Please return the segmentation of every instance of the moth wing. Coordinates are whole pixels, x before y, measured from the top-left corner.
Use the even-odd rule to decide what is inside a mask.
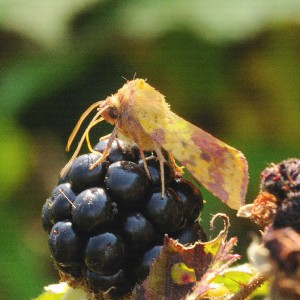
[[[248,174],[248,167],[247,160],[241,152],[234,148],[228,145],[170,111],[161,119],[150,122],[151,118],[139,120],[143,128],[151,137],[154,140],[170,153],[188,169],[195,178],[199,182],[216,196],[233,209],[237,209],[243,205],[247,189],[249,179]]]

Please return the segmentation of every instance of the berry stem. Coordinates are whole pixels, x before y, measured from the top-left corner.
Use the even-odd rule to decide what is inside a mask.
[[[242,287],[240,291],[229,299],[230,300],[241,300],[246,299],[260,286],[267,280],[267,277],[265,275],[259,274],[253,278],[247,285],[242,285]]]

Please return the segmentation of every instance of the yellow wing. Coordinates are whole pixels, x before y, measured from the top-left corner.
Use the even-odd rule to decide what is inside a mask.
[[[236,209],[243,205],[248,185],[248,165],[245,157],[241,152],[217,139],[208,133],[186,121],[172,112],[165,100],[164,96],[148,84],[143,79],[137,79],[130,82],[131,86],[130,91],[130,98],[133,102],[131,112],[133,117],[137,119],[145,132],[157,143],[170,153],[185,166],[200,183],[230,207]]]
[[[200,183],[230,207],[237,210],[244,202],[248,184],[248,167],[247,160],[241,152],[219,140],[203,130],[186,121],[169,110],[164,116],[160,115],[159,122],[151,121],[151,118],[143,119],[139,117],[139,121],[146,132],[159,144],[185,166]]]

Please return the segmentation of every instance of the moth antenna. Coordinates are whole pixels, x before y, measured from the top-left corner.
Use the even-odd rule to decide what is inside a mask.
[[[99,151],[95,151],[92,147],[90,142],[89,133],[92,128],[96,125],[100,123],[100,122],[104,120],[104,118],[103,117],[99,118],[100,119],[94,121],[91,125],[87,133],[86,132],[86,137],[85,135],[86,139],[87,145],[90,152],[99,154],[100,153]]]
[[[91,112],[91,111],[100,106],[100,104],[104,101],[98,101],[90,106],[81,116],[73,130],[68,140],[66,148],[66,151],[69,151],[72,143],[77,133],[80,128],[80,127],[85,119]]]
[[[93,126],[94,121],[98,120],[97,119],[103,112],[107,107],[107,105],[97,112],[97,113],[93,118],[84,132],[79,142],[77,147],[68,163],[65,166],[62,170],[60,175],[62,176],[60,177],[64,177],[67,173],[78,155],[79,152],[86,138],[86,136],[90,130]],[[98,119],[101,120],[101,119],[102,118]]]
[[[95,168],[104,161],[109,154],[110,150],[111,150],[112,144],[115,139],[117,135],[117,131],[118,131],[116,126],[115,126],[110,136],[109,140],[105,149],[102,154],[102,157],[97,160],[90,168],[90,170],[93,170]]]
[[[127,84],[129,81],[126,77],[124,77],[122,76],[121,78],[125,80]]]

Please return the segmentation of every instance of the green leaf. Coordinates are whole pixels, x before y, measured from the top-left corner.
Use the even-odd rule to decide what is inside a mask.
[[[88,300],[87,296],[84,290],[80,289],[76,289],[70,288],[69,289],[66,293],[62,299],[63,300]]]
[[[74,289],[68,286],[68,284],[64,282],[58,284],[54,284],[44,287],[45,292],[41,294],[38,298],[34,299],[35,300],[88,300],[85,291],[79,288],[78,289]]]
[[[44,288],[45,292],[44,292],[34,300],[62,300],[63,298],[66,294],[69,289],[70,289],[67,283],[60,283],[58,284],[52,284],[45,287]]]
[[[182,285],[187,284],[194,283],[196,280],[195,270],[193,268],[189,268],[185,263],[177,263],[173,265],[171,269],[171,276],[173,280],[176,284]]]
[[[244,294],[251,294],[251,297],[258,296],[266,296],[268,293],[269,284],[260,274],[258,270],[249,264],[245,263],[247,264],[240,265],[226,269],[226,270],[214,278],[213,283],[221,285],[227,289],[231,294],[236,295],[237,293]]]
[[[215,277],[213,281],[214,283],[223,284],[230,292],[235,293],[239,291],[242,285],[246,285],[249,281],[257,275],[258,275],[258,271],[257,270],[253,268],[248,264],[243,264],[245,265],[240,265],[236,267],[229,268],[227,269],[219,275]]]

